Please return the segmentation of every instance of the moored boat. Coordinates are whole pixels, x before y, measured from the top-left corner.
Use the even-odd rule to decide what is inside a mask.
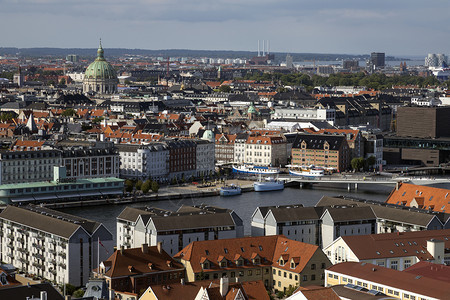
[[[264,181],[260,180],[260,181],[254,183],[254,190],[258,192],[268,191],[272,191],[283,190],[284,188],[284,182],[280,180],[277,180],[272,178],[268,178]]]
[[[312,166],[307,166],[309,167],[303,166],[289,166],[289,174],[292,175],[298,176],[313,177],[320,177],[325,175],[325,171],[323,168]]]
[[[240,195],[242,191],[241,192],[241,188],[242,187],[232,184],[228,186],[224,186],[220,188],[219,192],[221,196],[229,196]]]
[[[280,169],[276,167],[266,167],[262,166],[246,165],[241,165],[237,166],[233,166],[233,173],[250,174],[274,175],[280,173]]]

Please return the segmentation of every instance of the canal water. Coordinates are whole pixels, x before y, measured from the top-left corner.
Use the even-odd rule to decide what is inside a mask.
[[[290,187],[286,188],[282,191],[266,192],[248,192],[241,195],[230,197],[222,197],[218,196],[198,198],[189,198],[172,200],[141,202],[132,204],[95,206],[60,209],[62,211],[85,218],[97,221],[103,223],[111,232],[116,239],[116,218],[126,206],[138,207],[147,206],[151,206],[164,209],[176,210],[182,205],[195,205],[204,203],[209,205],[232,209],[241,217],[244,223],[244,234],[249,235],[251,231],[250,223],[252,214],[258,206],[301,204],[305,206],[314,206],[324,195],[331,196],[344,195],[364,199],[373,200],[384,202],[392,189],[392,186],[368,185],[361,186],[358,190],[347,191],[343,186],[335,185],[337,186],[329,188],[313,186],[313,188],[301,189],[297,187]]]

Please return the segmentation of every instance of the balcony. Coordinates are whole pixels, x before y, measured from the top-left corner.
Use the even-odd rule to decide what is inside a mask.
[[[125,236],[124,237],[128,239],[132,238],[131,237],[131,235],[127,233],[123,235]]]
[[[38,248],[36,249],[43,250],[44,249],[43,245],[38,244],[36,243],[31,244],[34,246],[32,247]]]
[[[56,263],[57,263],[55,259],[51,259],[49,262],[54,265],[56,265]]]
[[[7,238],[12,239],[14,239],[14,235],[13,234],[9,234],[8,233]]]
[[[44,260],[44,256],[41,254],[35,254],[34,257],[40,260]]]
[[[13,244],[8,244],[7,247],[13,250],[14,248]]]
[[[54,255],[56,254],[56,250],[52,249],[49,249],[48,252]]]
[[[62,263],[60,263],[57,265],[64,269],[66,269],[66,264]]]

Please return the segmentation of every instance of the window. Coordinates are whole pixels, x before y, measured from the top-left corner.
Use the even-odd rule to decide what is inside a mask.
[[[311,264],[311,270],[315,270],[316,269],[316,265],[315,264]]]
[[[256,270],[256,275],[261,275],[261,270],[259,269]]]
[[[289,273],[289,279],[292,279],[292,273]]]
[[[248,270],[248,276],[252,276],[252,270]]]
[[[312,274],[311,277],[312,282],[313,281],[316,280],[315,275],[316,274]]]
[[[235,272],[231,272],[231,276],[230,274],[231,278],[233,278],[235,277]]]
[[[278,287],[281,287],[281,281],[278,281]]]
[[[281,271],[279,269],[278,274],[278,276],[282,277],[281,276]]]
[[[390,266],[391,269],[397,270],[398,268],[398,261],[391,261]]]
[[[327,264],[323,263],[321,265],[321,269],[325,269],[326,265]]]
[[[244,275],[244,271],[239,271],[239,277],[243,277]]]
[[[303,281],[307,281],[308,280],[308,276],[307,275],[303,275]]]
[[[284,272],[284,277],[287,278],[287,272]]]
[[[330,272],[328,275],[329,278],[333,278],[333,276]]]

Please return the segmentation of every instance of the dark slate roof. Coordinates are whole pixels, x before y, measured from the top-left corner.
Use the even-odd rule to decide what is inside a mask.
[[[325,135],[305,134],[299,134],[293,144],[292,148],[301,148],[302,141],[305,141],[307,145],[306,148],[309,149],[324,149],[324,142],[328,142],[330,146],[330,150],[336,150],[340,149],[341,145],[346,141],[346,137],[343,135]]]
[[[17,286],[9,288],[4,288],[0,289],[0,299],[25,299],[33,297],[40,297],[40,291],[47,291],[47,299],[52,300],[62,300],[65,298],[49,283],[42,283],[40,284],[36,284],[28,286],[27,285],[21,286]]]
[[[163,215],[169,213],[171,213],[171,211],[156,208],[150,207],[142,207],[138,208],[130,207],[126,207],[120,214],[117,218],[123,220],[132,222],[136,222],[138,218],[140,215],[144,216],[148,215],[149,216]]]
[[[208,213],[199,213],[195,214],[173,214],[166,217],[162,216],[152,217],[152,220],[157,230],[164,230],[162,231],[171,230],[181,229],[188,228],[198,228],[226,226],[234,226],[235,223],[230,213],[216,213],[212,214]]]
[[[85,229],[91,235],[102,224],[97,222],[75,216],[35,205],[29,205],[24,207],[8,206],[0,213],[0,218],[29,227],[34,228],[63,237],[68,238],[81,227]]]
[[[47,103],[43,102],[34,102],[32,103],[25,108],[28,110],[47,110],[49,106],[48,105]]]
[[[291,206],[282,206],[284,207],[272,208],[270,209],[275,218],[277,222],[284,222],[302,220],[319,220],[324,211],[324,207],[297,207],[295,208]]]
[[[377,219],[371,207],[347,207],[345,208],[328,208],[326,209],[329,213],[334,222],[348,221],[359,220],[364,220]]]
[[[81,94],[64,94],[66,95],[61,95],[60,97],[56,99],[56,102],[61,104],[72,105],[85,104],[92,105],[96,103],[85,96]]]
[[[323,196],[315,206],[334,206],[338,205],[355,206],[361,206],[359,207],[367,206],[371,207],[377,218],[405,223],[406,224],[412,224],[416,225],[427,226],[428,224],[435,216],[443,223],[449,218],[450,214],[430,212],[426,210],[404,208],[403,206],[392,205],[388,205],[384,203],[374,201],[354,199],[341,197],[335,197]]]

